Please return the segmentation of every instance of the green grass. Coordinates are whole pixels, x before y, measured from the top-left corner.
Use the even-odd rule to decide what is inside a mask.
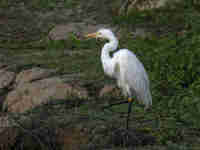
[[[140,38],[133,39],[130,35],[128,35],[122,39],[121,47],[126,47],[134,51],[136,54],[144,64],[148,72],[150,77],[153,96],[153,113],[147,114],[145,117],[153,119],[160,131],[152,133],[157,135],[160,142],[165,144],[169,141],[180,142],[187,137],[187,132],[194,131],[198,132],[199,128],[200,103],[199,92],[200,94],[199,81],[200,72],[199,67],[200,61],[200,46],[199,42],[200,36],[200,31],[199,21],[200,17],[199,13],[192,7],[187,8],[183,6],[175,10],[157,10],[150,12],[145,12],[127,16],[116,18],[115,23],[125,26],[135,26],[147,23],[158,28],[161,27],[168,29],[174,32],[168,32],[164,36],[162,34],[156,34],[156,28],[151,32],[153,32],[152,36],[144,39]],[[183,30],[183,34],[177,34]],[[194,138],[191,134],[189,138]],[[158,114],[160,118],[156,118]],[[193,141],[195,145],[198,144]],[[123,19],[124,23],[121,23]]]

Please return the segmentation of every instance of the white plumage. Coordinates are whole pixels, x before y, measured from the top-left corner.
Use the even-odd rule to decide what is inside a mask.
[[[138,60],[135,54],[130,51],[126,49],[122,49],[117,52],[116,52],[111,60],[114,68],[117,67],[120,69],[116,69],[113,73],[113,78],[114,76],[117,80],[118,85],[122,90],[124,95],[130,97],[136,97],[138,101],[142,101],[143,105],[144,103],[146,108],[148,108],[151,104],[152,106],[152,99],[151,94],[149,88],[149,80],[146,72],[144,68],[142,63]],[[119,68],[118,66],[119,64]]]
[[[134,98],[134,97],[139,101],[145,104],[145,108],[148,108],[151,104],[152,106],[152,97],[150,92],[149,81],[148,76],[145,70],[143,65],[136,56],[135,54],[127,49],[122,49],[115,52],[114,53],[112,58],[109,53],[116,50],[118,45],[118,41],[117,39],[111,30],[107,29],[101,29],[94,33],[88,34],[87,37],[91,37],[107,39],[109,42],[104,45],[101,52],[101,59],[104,71],[107,75],[116,79],[117,81],[118,86],[122,89],[124,95],[128,97],[129,98]],[[131,111],[131,107],[130,106],[130,110],[129,113]],[[128,123],[128,118],[127,121]]]

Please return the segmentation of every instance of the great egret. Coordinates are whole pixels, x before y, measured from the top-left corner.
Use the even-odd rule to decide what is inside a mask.
[[[129,103],[128,109],[127,122],[126,128],[128,129],[129,117],[129,115],[131,111],[131,106],[133,102],[133,97],[145,104],[145,109],[152,105],[152,98],[149,86],[149,81],[148,76],[145,70],[143,65],[136,56],[135,54],[127,49],[121,49],[114,53],[112,58],[109,53],[116,50],[118,45],[118,41],[113,32],[109,29],[105,29],[103,28],[94,33],[87,34],[86,37],[91,38],[98,38],[107,39],[109,42],[104,45],[101,52],[101,60],[105,74],[116,79],[118,84],[119,88],[121,88],[123,93],[128,99],[128,100],[116,103],[109,105],[110,106],[117,105],[115,104]]]

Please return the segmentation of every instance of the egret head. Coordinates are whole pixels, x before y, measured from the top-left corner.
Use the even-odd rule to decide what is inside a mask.
[[[88,34],[87,36],[86,34],[86,37],[91,38],[97,38],[110,40],[111,38],[115,37],[112,31],[109,29],[101,28],[103,29],[99,29],[97,32]]]

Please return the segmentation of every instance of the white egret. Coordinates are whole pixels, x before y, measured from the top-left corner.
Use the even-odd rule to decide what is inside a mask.
[[[128,130],[129,116],[129,115],[131,111],[131,106],[133,102],[133,97],[134,97],[139,101],[140,101],[145,105],[145,109],[152,105],[152,98],[149,85],[149,81],[147,73],[145,70],[143,65],[136,56],[135,54],[127,49],[121,49],[117,51],[116,50],[118,46],[118,41],[117,39],[111,30],[103,28],[94,33],[89,33],[91,34],[86,35],[86,37],[91,38],[98,38],[107,39],[109,42],[104,45],[101,52],[101,60],[105,74],[116,79],[118,84],[119,88],[121,88],[123,93],[128,99],[128,100],[116,103],[109,105],[110,106],[117,105],[115,104],[129,103],[128,109],[127,122],[127,128]],[[116,51],[111,58],[110,53],[111,51]]]

